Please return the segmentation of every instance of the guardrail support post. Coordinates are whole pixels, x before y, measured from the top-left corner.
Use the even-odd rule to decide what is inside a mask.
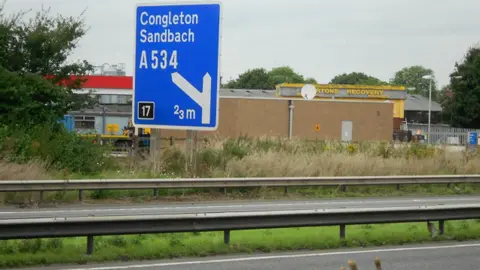
[[[159,190],[158,189],[154,189],[154,198],[158,198],[159,192]]]
[[[397,190],[400,190],[401,189],[401,185],[399,184],[397,184],[396,187]]]
[[[79,190],[78,195],[78,199],[81,203],[83,200],[83,190]]]
[[[345,224],[341,224],[340,227],[340,238],[341,240],[345,239],[346,230],[346,226]]]
[[[443,235],[444,233],[444,220],[440,220],[439,223],[439,235]]]
[[[347,186],[346,185],[342,185],[341,187],[341,191],[344,192],[348,191],[347,190]]]
[[[224,230],[224,243],[228,245],[229,245],[230,241],[230,230]]]
[[[92,255],[94,250],[94,236],[92,235],[88,235],[87,238],[87,249],[86,254],[88,255]]]
[[[41,204],[44,200],[44,191],[40,191],[39,196],[39,201]]]
[[[288,193],[288,187],[284,187],[284,194],[287,195]]]

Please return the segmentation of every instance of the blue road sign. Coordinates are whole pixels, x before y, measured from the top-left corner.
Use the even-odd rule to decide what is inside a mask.
[[[135,65],[133,79],[133,124],[139,127],[174,129],[207,130],[215,130],[218,125],[219,93],[220,84],[219,65],[220,56],[221,2],[206,2],[200,1],[196,3],[167,3],[144,5],[137,5],[136,10],[135,43]]]
[[[478,133],[475,131],[470,131],[469,133],[468,131],[469,143],[471,145],[477,146],[478,142]]]

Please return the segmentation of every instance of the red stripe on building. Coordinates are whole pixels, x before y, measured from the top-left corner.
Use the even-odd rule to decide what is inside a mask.
[[[68,84],[77,79],[86,80],[83,84],[81,88],[88,89],[122,89],[133,90],[133,78],[130,76],[111,76],[93,75],[88,76],[71,76],[69,81],[65,80],[59,83],[60,85],[64,85]],[[48,80],[51,76],[45,76]]]
[[[84,76],[79,78],[87,79],[85,83],[82,86],[82,88],[109,89],[133,89],[133,78],[130,76],[107,76],[94,75],[90,76]],[[72,76],[72,79],[76,79],[78,77]]]

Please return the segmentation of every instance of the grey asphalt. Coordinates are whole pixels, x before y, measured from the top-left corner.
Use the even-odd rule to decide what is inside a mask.
[[[60,266],[41,268],[36,267],[35,269],[48,270],[98,270],[131,269],[151,270],[158,269],[183,270],[232,270],[237,269],[260,270],[299,270],[338,270],[342,265],[347,267],[347,260],[355,260],[360,269],[375,269],[373,261],[377,255],[382,261],[382,268],[386,270],[414,270],[418,269],[467,270],[480,270],[480,242],[457,242],[455,243],[438,243],[431,245],[412,245],[397,247],[385,247],[335,250],[312,252],[286,253],[278,253],[232,256],[220,256],[204,258],[183,259],[177,260],[147,261],[126,263],[116,263],[76,266]]]
[[[105,216],[146,215],[187,214],[235,212],[262,211],[289,210],[293,211],[298,210],[331,209],[356,208],[375,208],[417,206],[451,205],[480,203],[480,196],[449,196],[443,197],[407,198],[403,197],[395,198],[388,197],[382,198],[358,198],[338,199],[307,201],[302,200],[282,201],[236,202],[192,203],[178,203],[174,204],[166,203],[162,203],[143,205],[83,205],[61,206],[53,208],[22,209],[18,208],[0,208],[0,220],[11,219],[34,218],[53,218],[72,217]]]

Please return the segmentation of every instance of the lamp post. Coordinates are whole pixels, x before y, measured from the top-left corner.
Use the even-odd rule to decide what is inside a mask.
[[[433,75],[426,75],[421,78],[426,79],[430,80],[429,81],[429,94],[428,111],[428,121],[427,136],[427,143],[430,144],[430,136],[431,118],[431,99],[432,85]]]

